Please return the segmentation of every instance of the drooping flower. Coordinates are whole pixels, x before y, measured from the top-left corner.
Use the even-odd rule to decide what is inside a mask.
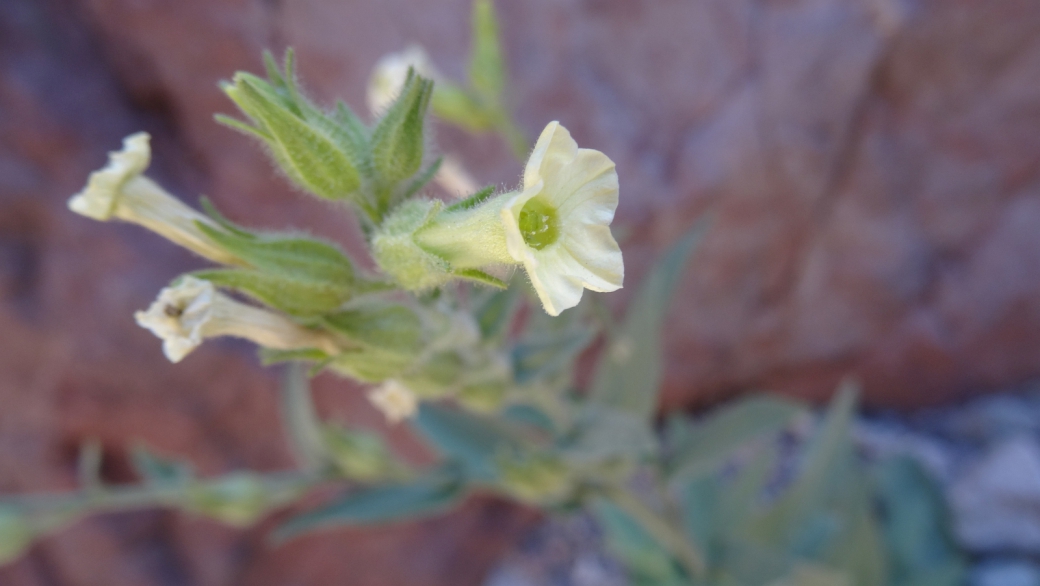
[[[81,215],[101,221],[107,221],[113,218],[141,225],[206,258],[222,264],[243,265],[243,261],[217,245],[197,226],[198,222],[218,229],[214,221],[181,202],[143,174],[149,165],[151,154],[149,145],[150,135],[140,132],[124,138],[122,150],[109,153],[109,162],[104,168],[91,174],[86,187],[68,201],[69,209]]]
[[[163,341],[163,351],[171,362],[179,362],[207,338],[222,336],[232,336],[248,339],[264,347],[277,350],[318,349],[331,355],[339,352],[335,342],[326,334],[305,328],[279,314],[241,303],[217,291],[212,283],[190,276],[184,276],[174,285],[163,289],[156,300],[147,310],[135,313],[135,319],[140,326],[150,330]]]
[[[392,423],[397,423],[403,420],[414,416],[418,409],[418,398],[408,387],[396,380],[390,379],[369,392],[367,396],[372,404]]]

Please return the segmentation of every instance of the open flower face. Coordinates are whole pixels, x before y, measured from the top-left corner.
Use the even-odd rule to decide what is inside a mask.
[[[506,234],[507,249],[514,260],[523,264],[547,313],[554,316],[579,303],[584,288],[601,292],[613,291],[622,287],[624,270],[621,252],[609,229],[618,201],[619,187],[614,162],[597,150],[579,148],[567,130],[554,120],[544,129],[526,165],[522,190],[506,203],[501,212]]]
[[[162,340],[164,353],[171,362],[177,363],[203,342],[206,336],[204,328],[212,318],[212,308],[218,294],[211,283],[191,277],[184,277],[178,285],[163,289],[154,303],[145,311],[140,311],[135,314],[135,319],[139,325],[151,331]]]

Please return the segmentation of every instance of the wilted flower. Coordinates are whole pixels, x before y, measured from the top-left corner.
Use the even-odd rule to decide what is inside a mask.
[[[202,256],[219,263],[237,265],[244,264],[241,260],[218,246],[198,228],[197,223],[219,228],[210,218],[187,206],[143,174],[150,162],[149,134],[141,132],[124,138],[122,151],[110,152],[108,166],[91,174],[87,186],[69,200],[68,207],[76,213],[101,221],[107,221],[113,218],[141,225]]]
[[[367,101],[370,112],[375,114],[385,111],[394,101],[400,93],[406,81],[409,68],[413,69],[418,75],[438,82],[442,77],[435,67],[425,50],[419,45],[410,45],[404,50],[383,56],[376,64],[370,77],[367,92]]]
[[[334,355],[339,351],[332,339],[322,333],[302,327],[282,315],[238,302],[218,292],[212,283],[185,275],[175,285],[163,289],[154,303],[145,311],[135,313],[136,322],[163,340],[163,351],[171,362],[179,362],[207,338],[221,336],[232,336],[248,339],[264,347],[279,350],[315,348]]]
[[[386,381],[381,385],[368,393],[369,401],[392,423],[397,423],[414,415],[418,408],[418,398],[411,390],[398,381],[392,379]]]
[[[579,303],[584,288],[604,293],[622,288],[624,269],[621,252],[609,229],[618,202],[619,188],[614,163],[600,151],[579,148],[566,129],[554,120],[543,130],[525,167],[523,190],[504,205],[501,214],[506,231],[506,246],[513,259],[523,264],[547,313],[554,316]]]

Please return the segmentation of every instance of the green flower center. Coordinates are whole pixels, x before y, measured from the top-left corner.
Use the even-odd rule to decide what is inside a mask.
[[[553,243],[558,239],[559,235],[558,221],[556,211],[553,207],[538,198],[533,198],[524,205],[519,215],[519,228],[525,242],[534,249],[540,250]]]

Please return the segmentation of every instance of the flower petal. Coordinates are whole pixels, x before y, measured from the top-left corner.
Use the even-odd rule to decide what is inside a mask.
[[[569,254],[565,263],[569,269],[570,275],[579,280],[588,289],[601,292],[615,291],[623,286],[624,268],[622,254],[607,225],[595,224],[583,226],[564,235],[561,245]]]
[[[563,310],[576,306],[580,301],[583,291],[582,282],[571,274],[569,267],[569,253],[557,245],[534,254],[533,249],[528,249],[528,259],[524,264],[536,292],[546,312],[552,316],[558,316]]]
[[[555,120],[546,126],[535,145],[525,167],[524,178],[524,186],[525,190],[547,176],[553,176],[574,159],[578,151],[578,147],[568,131]]]

